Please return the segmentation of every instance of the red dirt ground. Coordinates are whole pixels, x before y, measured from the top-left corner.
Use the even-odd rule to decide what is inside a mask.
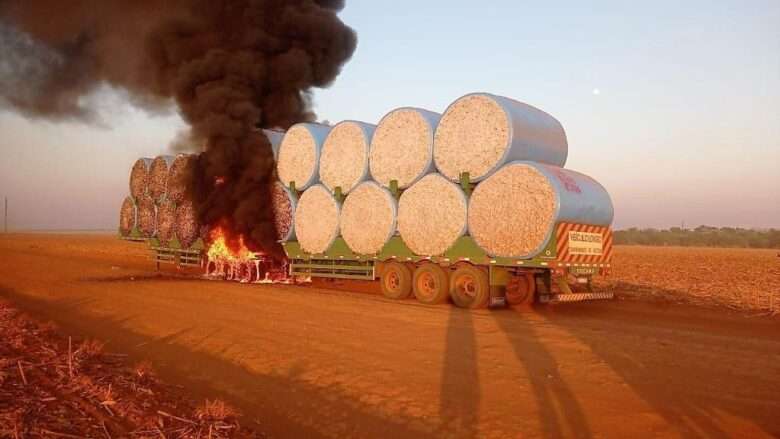
[[[54,320],[67,333],[107,341],[106,350],[130,354],[129,361],[151,359],[161,379],[180,385],[195,398],[219,396],[240,409],[248,420],[258,419],[270,437],[576,437],[593,438],[658,437],[780,437],[780,319],[658,301],[625,300],[539,307],[531,311],[464,311],[451,306],[426,307],[413,301],[392,302],[374,294],[341,292],[313,287],[227,284],[156,274],[143,245],[121,242],[110,236],[13,235],[0,237],[0,294],[37,318]],[[622,264],[620,251],[614,265]],[[777,263],[763,258],[759,264]]]

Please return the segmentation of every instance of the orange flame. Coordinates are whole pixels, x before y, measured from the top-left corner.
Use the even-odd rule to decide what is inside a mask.
[[[207,253],[208,258],[213,261],[220,260],[230,263],[237,263],[248,262],[257,257],[256,253],[249,250],[245,245],[243,236],[239,236],[237,249],[233,249],[228,243],[227,235],[222,227],[216,227],[210,233],[210,239],[211,243]]]

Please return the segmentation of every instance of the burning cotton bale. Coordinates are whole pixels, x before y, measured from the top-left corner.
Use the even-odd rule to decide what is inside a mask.
[[[176,235],[180,242],[183,248],[188,248],[194,244],[201,235],[202,230],[199,224],[194,206],[191,201],[185,201],[177,205],[175,212],[175,225]]]
[[[280,181],[287,186],[294,181],[296,189],[302,191],[319,181],[319,168],[321,148],[332,127],[310,123],[301,123],[293,126],[287,131],[280,145],[277,161],[277,170]]]
[[[138,228],[142,236],[148,238],[154,237],[156,233],[156,206],[153,199],[147,195],[137,199],[137,220]]]
[[[176,229],[176,204],[170,200],[166,200],[158,206],[157,217],[157,236],[160,242],[164,245],[166,245],[174,238]]]
[[[128,236],[136,226],[137,220],[137,209],[132,197],[126,197],[123,202],[120,211],[120,218],[119,231],[122,236]]]
[[[196,155],[180,154],[175,157],[168,172],[167,183],[166,200],[178,203],[184,200],[187,188],[187,178],[192,170]]]
[[[434,161],[440,173],[457,182],[462,172],[468,172],[472,181],[480,181],[499,169],[502,165],[514,160],[527,160],[561,166],[565,164],[568,152],[566,135],[560,122],[550,115],[534,107],[505,97],[479,93],[464,96],[451,104],[444,114],[435,133],[434,148]]]
[[[174,156],[158,156],[153,161],[150,168],[148,186],[149,190],[149,194],[153,199],[155,203],[161,203],[165,196],[167,190],[169,170],[174,160]]]
[[[417,108],[402,108],[393,111],[386,115],[379,123],[373,137],[370,150],[370,171],[373,179],[385,186],[389,186],[391,180],[396,180],[399,188],[407,188],[425,175],[434,170],[433,159],[433,143],[435,130],[441,118],[440,114]]]
[[[292,239],[294,235],[293,219],[296,207],[295,200],[291,191],[280,182],[276,182],[272,189],[272,199],[274,216],[276,229],[279,240],[283,242]]]
[[[601,226],[609,226],[613,218],[613,207],[609,194],[598,182],[583,174],[553,166],[529,162],[514,162],[507,165],[477,186],[470,199],[468,216],[469,232],[479,246],[492,256],[525,258],[536,256],[545,248],[553,232],[556,223],[563,222]]]
[[[150,169],[153,160],[150,158],[139,158],[134,164],[131,170],[129,185],[131,197],[138,199],[147,194],[148,181]]]
[[[296,208],[294,225],[297,238],[303,250],[313,254],[321,254],[329,249],[338,235],[339,230],[340,206],[334,197],[325,186],[318,184],[306,190],[300,198]]]
[[[374,182],[363,182],[353,189],[346,198],[341,209],[340,226],[341,234],[350,249],[356,253],[368,255],[379,253],[396,231],[397,203],[392,194],[386,189]]]
[[[319,171],[321,182],[329,189],[333,191],[336,187],[340,187],[343,194],[347,194],[351,190],[359,183],[368,177],[368,166],[369,148],[376,126],[365,123],[354,121],[345,121],[338,124],[332,129],[323,145]]]
[[[400,198],[398,210],[398,229],[402,238],[407,245],[415,254],[423,256],[434,256],[441,255],[451,247],[457,239],[464,235],[467,227],[467,199],[461,188],[441,175],[434,173],[424,177],[404,192]]]

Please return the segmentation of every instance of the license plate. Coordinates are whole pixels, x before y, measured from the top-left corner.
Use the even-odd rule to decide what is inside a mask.
[[[569,269],[570,273],[574,274],[575,275],[593,275],[597,273],[597,268],[579,267],[570,267]]]

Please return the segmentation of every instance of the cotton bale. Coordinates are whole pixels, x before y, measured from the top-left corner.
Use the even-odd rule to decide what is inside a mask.
[[[137,222],[137,207],[132,197],[128,196],[124,200],[120,209],[119,231],[122,236],[128,236],[136,226]]]
[[[275,223],[275,229],[279,240],[283,242],[293,239],[294,235],[294,216],[296,208],[296,203],[295,198],[290,190],[280,182],[276,182],[272,189],[272,205]]]
[[[161,243],[165,245],[169,243],[174,238],[176,231],[176,204],[169,200],[165,200],[158,206],[157,213],[157,224],[156,228],[157,232],[157,236]]]
[[[148,238],[154,237],[156,234],[156,220],[157,208],[154,201],[151,196],[145,195],[136,200],[138,214],[137,219],[138,228],[142,236]]]
[[[175,213],[175,227],[176,235],[183,248],[187,248],[193,245],[200,236],[202,231],[199,223],[194,205],[190,200],[185,200],[177,205]]]
[[[387,242],[396,232],[397,203],[391,192],[374,182],[363,182],[354,188],[345,199],[341,209],[340,226],[340,232],[346,243],[353,252],[366,255],[375,254],[381,251]]]
[[[609,194],[601,184],[584,174],[554,166],[530,162],[513,162],[505,166],[477,186],[470,198],[468,214],[469,232],[477,244],[491,256],[525,258],[534,257],[544,250],[552,236],[557,223],[562,222],[600,226],[610,226],[614,215],[613,207]]]
[[[369,162],[370,171],[372,178],[384,186],[389,187],[391,180],[396,180],[399,188],[407,188],[425,175],[434,170],[433,157],[433,143],[435,130],[441,118],[440,114],[417,108],[401,108],[392,111],[382,118],[374,134],[371,144]]]
[[[434,161],[439,172],[456,182],[462,173],[468,172],[472,182],[480,181],[499,169],[503,164],[517,160],[535,161],[564,167],[568,153],[568,146],[565,132],[560,122],[550,115],[532,106],[509,98],[483,93],[465,95],[450,105],[443,115],[435,133],[434,146]]]
[[[451,247],[467,231],[467,199],[461,188],[438,173],[427,175],[414,184],[401,195],[398,207],[398,230],[404,242],[415,254],[423,256],[434,256],[441,255]]]
[[[174,159],[169,169],[167,183],[166,200],[176,202],[180,202],[184,200],[188,183],[187,179],[191,172],[196,159],[196,155],[186,154],[179,154]]]
[[[343,194],[347,194],[353,188],[368,177],[369,148],[376,127],[370,124],[354,121],[342,121],[332,129],[323,145],[319,172],[321,181],[329,190],[334,191],[336,187],[340,187]]]
[[[175,159],[173,156],[158,156],[153,161],[150,168],[148,185],[149,189],[149,195],[151,196],[155,203],[162,203],[167,191],[169,170]]]
[[[319,254],[326,252],[332,245],[339,233],[340,206],[337,201],[327,188],[321,184],[317,184],[306,190],[301,196],[296,206],[294,224],[296,236],[301,247],[306,253]]]
[[[135,199],[138,199],[147,193],[149,174],[153,159],[149,158],[139,158],[134,164],[131,170],[129,182],[130,195]]]
[[[327,136],[332,128],[328,126],[311,123],[301,123],[292,126],[286,133],[280,145],[277,160],[277,170],[280,181],[285,185],[294,182],[297,190],[304,190],[319,181],[319,167],[321,150]]]

